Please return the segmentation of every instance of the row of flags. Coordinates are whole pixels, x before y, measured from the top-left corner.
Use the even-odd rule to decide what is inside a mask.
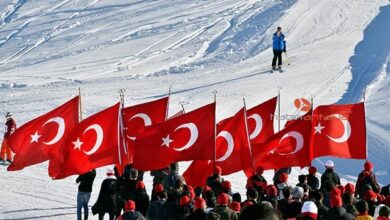
[[[216,165],[222,167],[223,176],[243,170],[250,177],[253,173],[255,167],[262,166],[266,169],[273,169],[296,166],[304,167],[309,166],[314,158],[322,156],[331,156],[360,159],[366,159],[366,136],[364,103],[341,105],[332,105],[320,106],[297,119],[288,122],[283,130],[274,133],[274,115],[278,99],[275,97],[250,109],[242,108],[233,116],[216,123],[216,103],[214,102],[187,113],[179,112],[170,118],[167,117],[169,97],[138,105],[124,108],[118,103],[79,122],[79,95],[55,109],[25,124],[12,134],[8,140],[15,155],[14,162],[8,167],[9,171],[20,170],[28,166],[49,160],[48,174],[54,179],[61,179],[71,175],[84,173],[94,168],[116,163],[119,169],[130,163],[136,168],[144,171],[161,169],[168,166],[171,162],[184,161],[194,161],[183,175],[189,185],[202,186]]]

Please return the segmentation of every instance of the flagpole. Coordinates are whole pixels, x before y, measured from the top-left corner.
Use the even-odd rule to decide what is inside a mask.
[[[166,111],[165,120],[169,119],[168,118],[169,105],[170,101],[171,91],[172,87],[173,86],[169,85],[168,98],[168,102],[166,107]]]
[[[245,127],[246,133],[249,149],[251,159],[251,163],[253,172],[253,175],[255,175],[255,167],[253,155],[252,150],[252,146],[250,140],[250,138],[248,130],[247,118],[246,109],[246,105],[245,96],[243,95],[244,111]]]
[[[122,136],[122,145],[124,149],[124,152],[127,156],[128,162],[129,160],[129,156],[127,143],[125,139],[126,137],[124,130],[124,125],[122,111],[124,108],[124,101],[125,89],[120,89],[118,92],[120,96],[120,100],[121,106],[119,114],[120,114],[120,128]],[[119,162],[120,160],[120,164],[122,164],[122,159],[120,156]]]
[[[366,89],[367,88],[363,89],[363,98],[364,112],[366,112],[365,106],[366,98]],[[366,132],[366,160],[368,160],[368,140],[367,129]],[[366,116],[365,119],[365,123],[367,124],[366,120]]]
[[[314,98],[312,94],[311,96],[311,110],[310,108],[311,112],[311,123],[312,125],[313,121],[314,113],[313,115],[314,109]],[[313,156],[313,144],[309,144],[311,145],[310,150],[310,155],[311,165],[313,165],[312,162],[313,158],[312,160]],[[313,143],[313,138],[311,138],[311,143]]]
[[[277,87],[278,91],[278,131],[280,131],[280,125],[281,123],[280,121],[281,115],[280,116],[281,112],[280,102],[281,104],[280,99],[281,97],[280,90],[283,88],[280,86]]]
[[[79,94],[79,107],[78,105],[79,109],[78,107],[79,115],[79,122],[83,121],[82,120],[82,100],[81,89],[80,87],[78,88]]]
[[[214,97],[215,108],[214,117],[215,121],[214,122],[214,142],[213,159],[213,169],[215,174],[216,172],[216,134],[217,130],[216,123],[216,100],[217,90],[215,90],[213,91]]]

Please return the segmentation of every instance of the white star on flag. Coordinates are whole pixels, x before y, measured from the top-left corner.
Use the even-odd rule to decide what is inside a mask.
[[[40,136],[36,130],[35,134],[31,135],[29,136],[31,136],[31,140],[30,143],[36,142],[37,144],[38,142],[38,141],[41,136],[41,134]]]
[[[325,128],[324,126],[321,126],[321,123],[317,123],[319,124],[315,127],[314,126],[315,130],[315,134],[319,133],[320,134],[321,134],[321,130]]]
[[[81,150],[81,146],[83,143],[83,141],[82,143],[78,137],[77,140],[75,142],[71,142],[74,144],[74,150],[78,149]]]
[[[168,148],[169,148],[169,144],[174,141],[170,139],[169,135],[168,134],[166,138],[162,138],[162,139],[163,142],[161,146],[165,146],[164,145]]]

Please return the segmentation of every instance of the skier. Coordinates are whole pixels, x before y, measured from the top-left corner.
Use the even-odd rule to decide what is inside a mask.
[[[8,139],[11,134],[15,132],[16,128],[16,124],[13,118],[12,119],[12,114],[11,112],[7,112],[5,116],[6,117],[5,130],[6,128],[5,132],[1,148],[0,161],[0,162],[5,163],[12,163],[12,152],[10,148],[8,143]]]
[[[96,171],[94,168],[93,170],[78,176],[77,180],[76,178],[76,183],[80,183],[78,188],[77,201],[77,220],[81,220],[81,212],[83,206],[84,208],[84,220],[88,219],[88,203],[90,199],[92,188],[93,183],[96,176]]]
[[[272,71],[275,71],[276,69],[276,61],[278,61],[278,67],[281,72],[282,70],[282,52],[286,52],[286,43],[284,34],[282,33],[282,29],[281,27],[277,27],[277,31],[273,34],[273,52],[274,56],[272,62]]]

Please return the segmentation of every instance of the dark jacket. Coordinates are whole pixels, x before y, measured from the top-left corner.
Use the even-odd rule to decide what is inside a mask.
[[[164,178],[163,183],[162,183],[166,191],[169,191],[174,189],[179,181],[183,181],[184,183],[184,178],[178,174],[176,173],[172,173],[170,174]]]
[[[286,199],[280,199],[282,200],[278,200],[278,209],[281,213],[283,217],[283,219],[286,219],[286,217],[288,214],[288,206],[289,208],[290,201]]]
[[[134,211],[132,212],[126,212],[117,219],[118,220],[145,220],[145,219],[140,212]]]
[[[374,192],[379,193],[380,191],[380,187],[378,183],[377,182],[375,174],[374,175],[371,171],[367,171],[363,170],[359,175],[356,184],[356,193],[359,194],[360,198],[363,198],[365,190],[364,189],[366,185],[370,186]]]
[[[298,216],[301,212],[302,206],[303,206],[302,202],[294,201],[290,203],[287,208],[287,212],[284,214],[287,214],[282,216],[285,218],[294,218]]]
[[[97,206],[100,213],[116,212],[117,204],[116,205],[117,198],[116,200],[117,194],[117,181],[115,177],[107,177],[102,183],[97,202]]]
[[[150,172],[150,175],[153,176],[153,185],[160,184],[162,184],[165,177],[168,176],[169,172],[169,169],[167,168],[163,168],[165,169],[155,170]]]
[[[78,176],[77,180],[76,178],[76,183],[80,183],[78,189],[79,192],[92,192],[92,187],[94,180],[96,176],[96,170],[94,169],[91,171]]]
[[[6,130],[4,134],[4,137],[7,138],[16,130],[16,124],[15,120],[11,118],[12,119],[7,120],[5,124],[6,128]]]
[[[221,183],[224,181],[222,177],[220,175],[218,180],[218,177],[216,175],[212,175],[207,178],[206,185],[210,187],[216,196],[223,192],[223,188]]]
[[[249,189],[256,189],[259,194],[259,197],[262,199],[265,193],[265,189],[267,186],[267,182],[265,178],[261,175],[255,175],[248,178],[246,188]]]
[[[291,172],[291,168],[281,168],[277,170],[276,169],[273,179],[274,185],[276,186],[282,182],[279,180],[279,176],[283,173],[290,174]]]
[[[327,182],[331,183],[334,185],[332,186],[340,185],[340,178],[338,174],[332,169],[329,168],[322,174],[321,179],[321,189],[324,190],[324,188]]]
[[[341,207],[333,207],[329,209],[324,219],[332,219],[349,220],[354,220],[355,218],[355,217],[346,211],[345,208]]]
[[[150,220],[157,220],[160,218],[156,218],[159,216],[158,213],[161,212],[161,211],[164,206],[165,200],[157,200],[152,202],[151,202],[148,209],[147,214],[147,219]]]
[[[233,211],[233,210],[226,206],[222,205],[218,205],[214,210],[215,212],[221,216],[220,220],[234,220],[238,219],[238,217],[237,213]]]
[[[353,205],[346,205],[342,206],[346,209],[346,211],[354,216],[357,216],[359,214],[355,206]]]
[[[125,201],[130,200],[135,200],[135,196],[137,180],[124,179],[122,182],[120,190],[120,193],[121,199]]]
[[[319,178],[314,175],[309,175],[311,174],[307,175],[307,179],[308,179],[307,183],[311,188],[314,192],[314,190],[318,190],[320,186],[319,183]]]
[[[136,190],[134,197],[134,201],[136,205],[136,210],[140,212],[144,216],[146,216],[147,210],[148,212],[149,204],[149,197],[146,191],[144,190]]]
[[[319,202],[315,202],[316,205],[318,209],[317,214],[318,212],[318,219],[323,219],[326,215],[329,209],[329,208],[325,206],[321,203]]]

